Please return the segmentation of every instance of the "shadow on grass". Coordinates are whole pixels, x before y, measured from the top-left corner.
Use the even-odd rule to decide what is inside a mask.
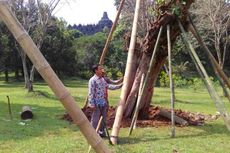
[[[158,138],[154,137],[144,137],[136,138],[138,137],[133,138],[132,136],[128,137],[119,137],[117,142],[119,146],[120,145],[133,144],[137,144],[141,142],[150,142],[159,140]]]
[[[176,135],[176,137],[172,139],[188,138],[197,137],[202,137],[206,136],[205,137],[213,135],[220,134],[229,135],[230,137],[230,133],[227,128],[226,125],[219,123],[209,123],[211,124],[207,124],[204,126],[197,126],[197,127],[195,126],[193,127],[201,130],[203,130],[199,132],[195,132],[192,134],[186,134],[186,133],[183,135]]]
[[[193,102],[184,100],[176,99],[175,102],[186,104],[195,104]]]
[[[163,137],[158,135],[155,135],[153,138],[153,135],[146,136],[135,138],[131,136],[129,137],[119,137],[118,142],[119,145],[133,144],[137,144],[141,142],[150,142],[154,141],[171,140],[176,140],[178,139],[180,141],[184,138],[188,139],[193,138],[206,137],[214,135],[226,135],[230,136],[230,133],[225,125],[220,123],[211,123],[204,126],[200,126],[198,127],[192,126],[195,128],[197,128],[201,131],[194,131],[193,133],[189,132],[189,134],[185,132],[183,133],[177,134],[177,129],[175,138],[171,138],[171,136],[170,135],[164,136]]]
[[[0,108],[4,108],[0,110],[0,142],[3,141],[15,140],[15,141],[19,140],[22,141],[25,139],[30,139],[35,137],[39,137],[53,135],[60,133],[60,131],[64,128],[69,128],[75,131],[80,129],[78,129],[77,125],[76,127],[70,126],[68,122],[64,120],[61,119],[61,118],[65,111],[64,108],[60,107],[44,107],[37,105],[29,105],[31,108],[34,116],[32,120],[30,121],[21,120],[20,115],[21,110],[24,105],[22,104],[12,104],[11,106],[12,110],[13,118],[12,120],[9,120],[9,115],[6,109],[8,107],[4,104],[0,102]]]
[[[207,135],[216,134],[226,134],[230,136],[230,133],[227,128],[225,124],[223,123],[224,124],[213,122],[211,123],[209,123],[204,126],[199,128],[200,129],[201,129],[207,133]],[[221,117],[220,120],[222,120]]]
[[[19,82],[16,82],[12,83],[2,83],[0,84],[0,88],[10,88],[15,87],[20,88],[24,88],[24,84]]]
[[[44,97],[49,99],[58,100],[56,96],[52,93],[52,94],[46,91],[37,90],[32,92],[31,92],[27,94],[27,97],[33,97],[37,98],[40,97]]]

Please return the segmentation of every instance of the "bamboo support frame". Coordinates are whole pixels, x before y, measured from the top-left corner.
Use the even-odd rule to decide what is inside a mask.
[[[201,62],[194,49],[192,45],[187,39],[185,31],[182,25],[179,20],[179,26],[182,32],[182,38],[185,43],[186,47],[188,47],[188,49],[193,60],[198,70],[198,71],[203,79],[204,82],[210,95],[210,96],[214,103],[217,109],[220,113],[220,114],[223,119],[228,130],[230,131],[230,117],[223,102],[215,90],[209,77],[208,76],[206,71]]]
[[[146,77],[145,77],[144,81],[143,86],[141,89],[141,91],[139,99],[140,102],[139,103],[143,100],[143,93],[145,89],[146,87],[147,89],[147,83],[149,79],[151,72],[153,68],[154,59],[155,55],[158,50],[159,46],[159,42],[163,27],[161,26],[158,34],[156,42],[154,48],[150,62]]]
[[[168,57],[169,73],[170,82],[171,98],[171,122],[172,126],[171,131],[171,137],[174,138],[175,136],[175,114],[174,110],[175,102],[175,98],[174,94],[175,96],[174,87],[174,82],[172,76],[172,71],[171,56],[171,47],[170,32],[170,27],[171,26],[167,25],[167,33],[168,49]]]
[[[135,125],[136,127],[136,122],[138,117],[140,102],[140,97],[141,97],[143,93],[141,92],[142,90],[142,88],[144,80],[144,74],[142,74],[141,80],[139,88],[138,97],[136,105],[134,114],[132,120],[129,131],[129,136],[130,136],[134,127]]]
[[[134,53],[136,40],[137,26],[139,13],[141,0],[136,0],[136,3],[134,17],[132,30],[130,44],[129,48],[128,55],[125,72],[124,79],[124,83],[122,87],[120,98],[120,102],[117,108],[116,114],[112,130],[111,136],[111,140],[113,144],[117,144],[117,140],[121,122],[124,110],[125,103],[127,96],[127,90],[129,86],[128,78],[132,77],[131,76],[132,66],[134,61],[132,60],[134,56]]]
[[[107,52],[109,45],[110,42],[112,38],[113,33],[116,27],[120,14],[124,4],[125,0],[121,0],[121,3],[120,3],[116,17],[111,29],[109,34],[105,45],[101,56],[100,59],[99,64],[103,65],[104,63],[105,56]]]
[[[17,19],[10,10],[7,1],[4,1],[0,0],[0,17],[14,36],[28,56],[33,64],[34,64],[36,68],[41,75],[58,98],[62,103],[65,108],[73,119],[74,123],[78,125],[80,130],[94,150],[99,153],[110,152],[110,151],[107,146],[103,143],[103,141],[97,134],[94,128],[92,127],[87,118],[81,110],[77,105],[74,99],[67,90],[63,84],[52,69],[33,41]]]

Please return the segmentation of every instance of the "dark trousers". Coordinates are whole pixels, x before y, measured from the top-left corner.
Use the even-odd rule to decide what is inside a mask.
[[[96,129],[97,126],[101,115],[103,116],[103,120],[106,121],[107,111],[107,105],[103,106],[97,106],[95,111],[92,113],[91,122],[92,126]],[[100,134],[105,134],[105,126],[106,126],[102,121],[100,128],[98,132]]]

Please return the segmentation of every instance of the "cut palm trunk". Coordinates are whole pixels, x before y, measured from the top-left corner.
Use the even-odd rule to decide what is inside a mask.
[[[185,126],[188,125],[188,122],[182,118],[175,115],[174,116],[175,123],[177,123],[177,124]],[[170,112],[166,110],[160,109],[159,115],[160,115],[171,120],[172,119],[171,112]]]

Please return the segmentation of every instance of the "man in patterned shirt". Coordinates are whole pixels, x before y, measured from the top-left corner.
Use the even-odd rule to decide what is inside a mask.
[[[118,89],[122,86],[120,85],[114,85],[108,84],[105,80],[103,76],[103,68],[99,64],[97,65],[93,65],[92,69],[94,73],[94,76],[90,78],[89,83],[89,90],[88,95],[89,105],[93,110],[91,121],[92,126],[96,129],[99,119],[101,115],[103,116],[103,120],[106,121],[107,107],[107,89],[116,90],[114,89]],[[102,124],[100,129],[98,133],[99,133],[101,137],[105,136],[105,126],[106,125]]]

